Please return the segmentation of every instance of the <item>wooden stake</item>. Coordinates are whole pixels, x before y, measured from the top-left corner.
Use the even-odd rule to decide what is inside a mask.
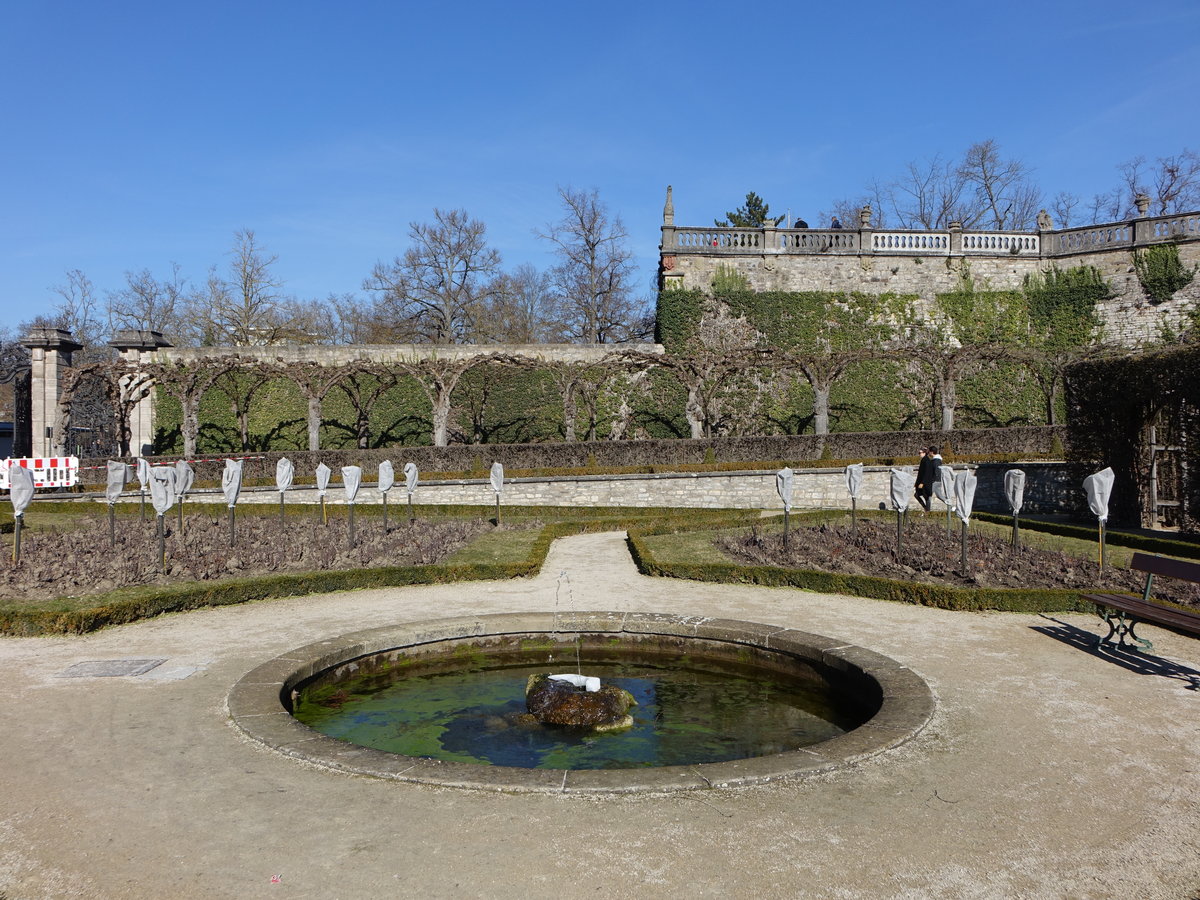
[[[160,570],[163,575],[166,575],[165,554],[165,533],[164,516],[160,514],[156,516],[157,522],[157,532],[160,556]]]

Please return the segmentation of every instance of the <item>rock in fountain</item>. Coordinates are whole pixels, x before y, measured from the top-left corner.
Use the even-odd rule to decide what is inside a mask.
[[[614,731],[632,726],[633,718],[627,712],[630,706],[636,705],[636,700],[629,692],[615,685],[600,685],[599,679],[582,676],[536,674],[529,677],[526,692],[527,710],[539,723],[544,724],[590,728],[596,731]]]

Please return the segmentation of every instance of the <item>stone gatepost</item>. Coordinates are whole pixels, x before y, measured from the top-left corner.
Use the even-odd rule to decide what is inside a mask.
[[[143,364],[152,360],[154,355],[159,349],[171,346],[159,332],[151,330],[131,330],[118,330],[109,344],[117,350],[120,359],[138,372],[123,376],[121,386],[123,392],[137,387],[133,383],[141,380],[140,370]],[[130,453],[135,456],[152,455],[155,423],[155,394],[151,389],[130,411]]]
[[[70,331],[51,327],[37,327],[32,329],[22,344],[31,351],[30,393],[31,397],[31,457],[38,458],[65,456],[68,444],[67,435],[59,433],[57,422],[62,369],[72,365],[72,354],[83,346],[74,341]]]

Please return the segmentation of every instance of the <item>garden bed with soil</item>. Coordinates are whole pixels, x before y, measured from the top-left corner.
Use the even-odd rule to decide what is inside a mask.
[[[22,536],[20,564],[14,568],[9,557],[0,573],[0,600],[99,595],[126,586],[215,580],[281,573],[350,570],[387,566],[438,564],[476,537],[496,527],[481,519],[457,519],[446,521],[391,524],[386,534],[379,519],[365,517],[356,524],[355,545],[350,547],[347,519],[331,517],[327,525],[315,519],[290,518],[285,522],[270,516],[247,516],[236,519],[234,547],[230,545],[228,520],[204,515],[188,515],[181,533],[175,517],[166,517],[166,575],[162,574],[155,520],[119,519],[116,524],[116,544],[111,547],[107,519],[81,518],[69,529],[26,530]]]
[[[896,526],[862,520],[855,535],[850,526],[832,525],[792,528],[786,549],[782,534],[755,528],[749,534],[721,536],[715,546],[738,562],[909,581],[953,587],[976,587],[1010,589],[1062,589],[1141,594],[1145,575],[1128,569],[1106,566],[1102,573],[1096,561],[1032,547],[1013,547],[1005,537],[973,530],[968,533],[968,572],[961,567],[961,531],[948,534],[944,525],[910,521],[905,527],[898,555]],[[1200,608],[1200,586],[1167,579],[1155,579],[1154,598]]]

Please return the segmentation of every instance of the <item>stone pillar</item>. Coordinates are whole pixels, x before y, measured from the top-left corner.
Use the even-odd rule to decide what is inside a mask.
[[[31,399],[30,417],[32,437],[30,455],[35,458],[65,456],[68,443],[67,434],[60,434],[57,422],[62,369],[72,365],[72,354],[83,346],[73,340],[70,331],[48,327],[33,328],[22,344],[31,351],[30,391]]]
[[[1135,245],[1142,245],[1150,242],[1153,238],[1153,223],[1147,219],[1148,210],[1152,199],[1145,193],[1139,193],[1135,198],[1135,203],[1137,210],[1137,217],[1133,223],[1133,241]]]
[[[873,253],[873,235],[874,229],[872,225],[872,207],[868,204],[861,208],[859,212],[859,253],[862,255],[868,255]]]
[[[161,333],[153,330],[122,330],[116,331],[110,345],[116,349],[120,358],[132,368],[139,370],[144,362],[149,362],[158,349],[172,346],[164,340]],[[135,456],[152,455],[155,420],[155,395],[152,389],[130,411],[130,453]],[[123,376],[121,387],[123,391],[129,389],[130,383],[138,380],[138,374]]]
[[[949,251],[950,255],[962,255],[962,223],[958,221],[952,221],[948,225],[950,246]]]

